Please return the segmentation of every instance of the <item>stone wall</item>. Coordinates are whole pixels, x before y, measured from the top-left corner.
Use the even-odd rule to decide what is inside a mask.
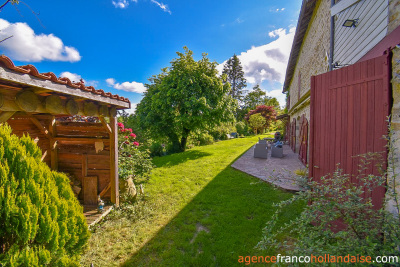
[[[289,87],[291,107],[295,105],[299,98],[298,90],[300,86],[300,97],[310,90],[310,80],[311,76],[317,75],[328,71],[328,61],[325,57],[326,53],[329,53],[330,41],[330,0],[319,0],[316,6],[306,34],[304,38],[300,53],[297,62],[293,78]]]
[[[395,203],[390,196],[390,192],[396,192],[399,197],[400,195],[400,48],[396,48],[393,50],[392,65],[392,84],[393,104],[391,114],[391,118],[392,134],[391,138],[392,142],[391,146],[391,150],[389,153],[388,167],[389,167],[388,183],[390,188],[387,195],[388,199],[388,210],[394,213],[398,213]],[[393,167],[396,176],[392,175]],[[391,159],[393,159],[393,163],[391,163]],[[396,191],[393,190],[396,186]]]
[[[388,33],[386,34],[389,34],[400,25],[400,0],[390,0],[389,3],[389,18]]]

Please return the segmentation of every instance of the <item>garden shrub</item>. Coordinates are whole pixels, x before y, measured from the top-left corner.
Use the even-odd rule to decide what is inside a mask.
[[[199,141],[199,145],[209,145],[214,143],[214,137],[207,133],[202,133],[198,135],[197,140]]]
[[[150,153],[151,157],[160,156],[166,155],[165,154],[165,145],[162,144],[158,142],[153,142],[150,147]]]
[[[249,128],[247,124],[243,121],[241,121],[236,123],[236,128],[237,132],[240,136],[245,135],[249,135]]]
[[[41,266],[45,265],[62,266],[79,266],[79,256],[89,237],[88,227],[83,214],[83,210],[71,189],[69,180],[66,175],[51,170],[46,164],[41,161],[42,154],[40,150],[31,138],[27,136],[20,138],[12,134],[11,128],[6,125],[0,125],[0,265],[9,266]]]
[[[125,128],[123,123],[118,123],[118,135],[119,155],[118,159],[119,169],[119,177],[124,180],[131,176],[135,177],[148,178],[153,167],[152,160],[151,162],[150,154],[148,150],[141,150],[139,142],[136,141],[136,134],[129,128]]]
[[[378,162],[376,153],[369,153],[361,156],[359,174],[356,178],[346,174],[338,167],[334,173],[321,178],[320,182],[308,181],[308,190],[298,193],[292,198],[277,204],[278,208],[276,212],[265,228],[263,238],[257,246],[262,249],[274,249],[278,251],[285,251],[285,255],[333,255],[337,256],[346,255],[361,255],[374,257],[379,255],[394,256],[400,256],[400,227],[399,214],[393,214],[385,210],[385,203],[380,210],[373,208],[371,192],[386,184],[386,173],[379,175],[368,174],[370,164]],[[279,225],[279,216],[286,205],[297,201],[302,201],[309,203],[298,218],[283,226]],[[279,237],[288,232],[292,234],[293,240],[283,240]],[[339,221],[343,224],[342,228],[335,227]],[[353,183],[357,179],[358,184]]]
[[[227,135],[233,132],[236,132],[236,130],[235,126],[231,125],[231,123],[224,123],[214,127],[208,131],[210,135],[215,139],[213,140],[226,140],[228,139]]]
[[[209,134],[208,131],[201,132],[197,131],[193,132],[192,132],[189,136],[186,148],[188,149],[192,148],[196,146],[209,145],[214,143],[214,137]]]

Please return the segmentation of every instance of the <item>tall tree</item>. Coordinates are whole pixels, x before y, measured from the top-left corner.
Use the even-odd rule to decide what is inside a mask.
[[[243,119],[247,113],[251,110],[255,110],[257,106],[263,105],[268,106],[272,106],[276,109],[274,110],[278,112],[280,111],[280,106],[279,102],[275,97],[271,97],[267,96],[265,91],[262,90],[258,84],[253,87],[253,90],[248,93],[243,99],[242,105],[238,117],[239,119]]]
[[[246,113],[245,120],[250,123],[250,118],[255,114],[261,114],[261,116],[265,118],[264,130],[265,129],[267,129],[270,125],[272,122],[276,121],[276,116],[277,114],[274,107],[273,106],[259,105],[261,106],[257,106],[254,110],[250,110],[247,114]]]
[[[224,83],[229,82],[231,86],[231,90],[230,93],[232,97],[240,102],[242,100],[243,96],[243,89],[247,86],[246,81],[241,63],[238,57],[237,57],[235,53],[230,59],[228,59],[223,68],[223,72],[226,76],[226,80],[224,80]]]
[[[168,138],[172,144],[172,150],[176,152],[185,150],[187,139],[190,133],[195,130],[200,130],[217,125],[222,122],[228,122],[234,120],[233,112],[235,108],[235,102],[229,94],[229,85],[223,85],[222,80],[218,77],[218,73],[215,62],[210,62],[205,53],[199,61],[193,60],[193,52],[184,46],[185,53],[176,52],[179,57],[173,60],[170,68],[164,68],[161,73],[150,78],[150,84],[146,84],[147,90],[142,100],[138,105],[136,111],[139,125],[142,129],[146,129],[154,138]]]
[[[19,4],[19,1],[17,0],[7,0],[2,4],[0,6],[0,11],[9,3],[15,4]]]

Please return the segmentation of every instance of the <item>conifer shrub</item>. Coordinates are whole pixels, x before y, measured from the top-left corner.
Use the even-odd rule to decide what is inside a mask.
[[[29,136],[19,137],[13,135],[9,126],[0,124],[0,265],[9,266],[42,266],[46,265],[57,266],[79,266],[79,256],[89,237],[89,232],[82,208],[71,190],[68,177],[64,174],[53,171],[41,160],[42,152]]]

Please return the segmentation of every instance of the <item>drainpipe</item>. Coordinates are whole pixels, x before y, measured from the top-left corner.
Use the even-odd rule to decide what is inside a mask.
[[[332,71],[333,69],[333,62],[334,44],[334,27],[335,29],[334,20],[334,16],[331,16],[330,31],[330,41],[329,66],[329,71]],[[331,0],[331,9],[335,4],[335,0]]]

